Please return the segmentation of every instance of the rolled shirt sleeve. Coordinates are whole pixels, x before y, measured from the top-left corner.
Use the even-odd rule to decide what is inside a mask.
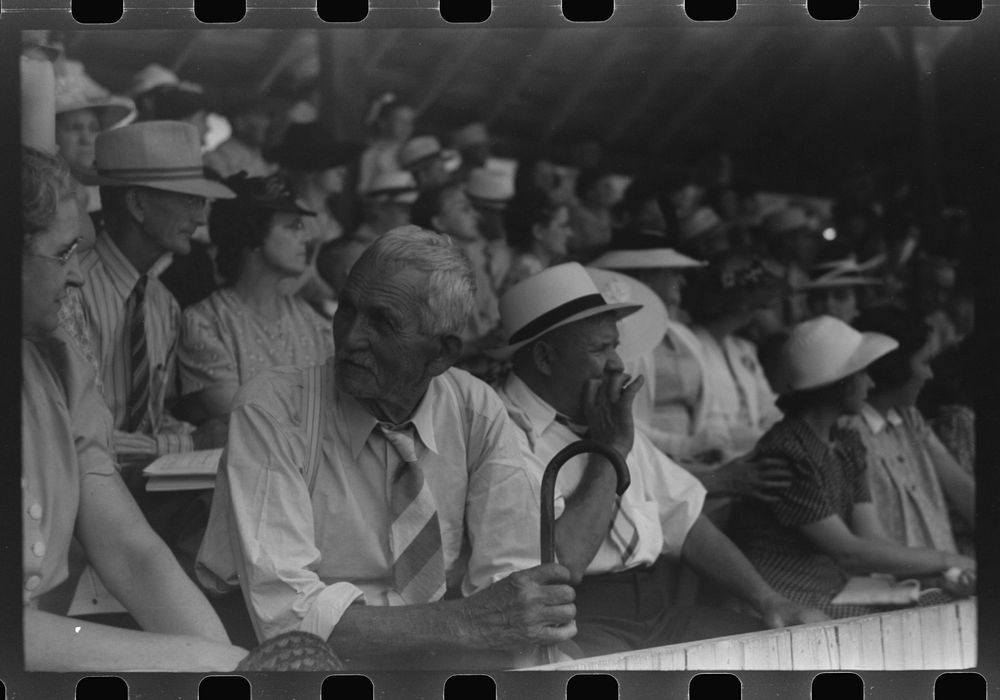
[[[301,437],[299,430],[292,433],[262,407],[254,404],[241,404],[232,412],[225,472],[229,485],[231,516],[231,540],[236,566],[258,639],[266,639],[291,630],[307,631],[327,639],[348,606],[364,597],[361,589],[347,582],[324,583],[315,571],[322,555],[316,546],[310,494],[298,466],[304,462],[306,451],[297,437]]]

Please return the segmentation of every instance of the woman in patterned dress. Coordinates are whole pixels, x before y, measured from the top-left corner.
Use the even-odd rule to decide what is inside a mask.
[[[786,416],[763,436],[756,449],[758,455],[785,458],[793,467],[793,483],[772,502],[742,501],[735,509],[729,526],[734,539],[769,584],[790,599],[822,610],[833,618],[872,613],[876,608],[859,605],[835,605],[831,602],[852,574],[885,573],[906,576],[936,575],[954,568],[960,572],[956,583],[945,582],[950,593],[968,594],[974,589],[976,562],[969,557],[930,548],[906,548],[890,541],[881,527],[867,486],[865,450],[857,434],[837,428],[840,417],[859,413],[872,383],[865,370],[873,361],[894,349],[898,343],[887,336],[875,333],[860,333],[833,317],[822,316],[795,326],[781,351],[785,390],[779,403]]]
[[[314,214],[298,206],[282,177],[252,178],[237,176],[224,181],[238,194],[237,198],[213,205],[209,221],[218,250],[217,261],[220,274],[229,284],[185,311],[179,351],[180,377],[185,403],[194,421],[227,414],[237,389],[261,370],[284,365],[305,365],[321,363],[333,350],[331,325],[302,298],[284,291],[283,281],[300,276],[308,265],[306,246],[308,234],[302,217]]]

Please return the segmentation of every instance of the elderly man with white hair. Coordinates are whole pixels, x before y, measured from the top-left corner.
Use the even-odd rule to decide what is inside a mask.
[[[227,455],[219,473],[208,531],[198,558],[201,582],[223,592],[241,586],[258,638],[265,639],[296,628],[323,636],[342,659],[355,668],[419,668],[511,665],[511,652],[566,640],[575,633],[569,571],[555,563],[516,573],[463,600],[448,600],[465,576],[488,564],[478,552],[485,545],[508,536],[482,517],[494,503],[491,483],[527,480],[514,428],[498,396],[485,384],[453,366],[461,351],[460,332],[473,312],[474,278],[467,259],[448,237],[408,226],[378,237],[352,267],[334,319],[335,355],[320,366],[263,371],[241,389],[232,408]]]
[[[487,516],[492,528],[517,535],[491,541],[489,550],[481,553],[493,568],[473,571],[467,590],[539,561],[540,483],[546,465],[559,451],[583,437],[614,448],[626,461],[632,483],[621,496],[615,495],[615,477],[604,456],[575,457],[565,465],[555,486],[555,558],[570,570],[575,588],[578,634],[563,649],[572,655],[604,654],[823,619],[823,614],[796,605],[770,587],[736,548],[701,512],[705,496],[704,486],[655,447],[645,435],[633,428],[632,403],[644,380],[624,373],[624,363],[616,351],[619,341],[617,321],[642,307],[635,303],[607,303],[583,267],[572,262],[547,269],[513,287],[501,299],[501,312],[509,343],[495,353],[512,358],[513,368],[500,393],[519,431],[518,438],[532,481],[495,481],[490,488],[495,506]],[[675,606],[669,599],[664,568],[666,558],[679,558],[745,602],[759,615],[759,619],[720,609]]]

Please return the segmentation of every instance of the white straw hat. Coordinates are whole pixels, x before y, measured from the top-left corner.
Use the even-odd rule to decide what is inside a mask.
[[[97,116],[102,130],[106,130],[134,119],[136,115],[136,107],[131,99],[114,95],[93,80],[86,72],[81,62],[67,60],[62,62],[56,74],[55,97],[56,114],[61,114],[83,109],[92,109]]]
[[[669,312],[660,298],[651,288],[635,279],[618,272],[588,267],[586,270],[605,299],[612,303],[637,303],[642,305],[640,310],[619,320],[619,346],[616,351],[625,362],[635,359],[653,350],[662,340],[667,331],[669,319]]]
[[[606,252],[590,263],[592,267],[608,269],[663,269],[704,267],[706,263],[684,255],[670,248],[653,248],[651,249],[615,250]]]
[[[780,357],[783,394],[822,387],[836,382],[862,370],[874,361],[898,347],[897,341],[883,334],[869,332],[861,333],[842,321],[830,316],[823,315],[796,325],[782,347]]]
[[[509,358],[520,348],[561,326],[603,313],[614,312],[619,319],[635,312],[643,307],[638,303],[609,303],[585,269],[579,263],[565,263],[547,269],[529,277],[510,288],[500,299],[499,306],[503,334],[507,339],[508,345],[486,351],[488,355],[500,359]]]
[[[489,208],[503,209],[514,196],[513,178],[506,173],[485,168],[474,168],[469,171],[466,182],[465,191],[474,204]]]
[[[389,202],[395,202],[405,204],[412,204],[418,197],[418,189],[416,181],[411,173],[407,171],[389,171],[377,174],[373,179],[370,188],[360,194],[363,198],[370,201]]]

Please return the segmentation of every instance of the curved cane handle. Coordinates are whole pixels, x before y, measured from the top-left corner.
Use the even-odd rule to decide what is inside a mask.
[[[551,563],[555,561],[554,502],[555,483],[559,470],[569,459],[583,453],[597,453],[607,458],[616,472],[617,479],[616,494],[622,495],[630,484],[630,475],[624,459],[618,451],[607,445],[591,440],[580,440],[566,446],[551,459],[544,472],[541,485],[541,563]]]

